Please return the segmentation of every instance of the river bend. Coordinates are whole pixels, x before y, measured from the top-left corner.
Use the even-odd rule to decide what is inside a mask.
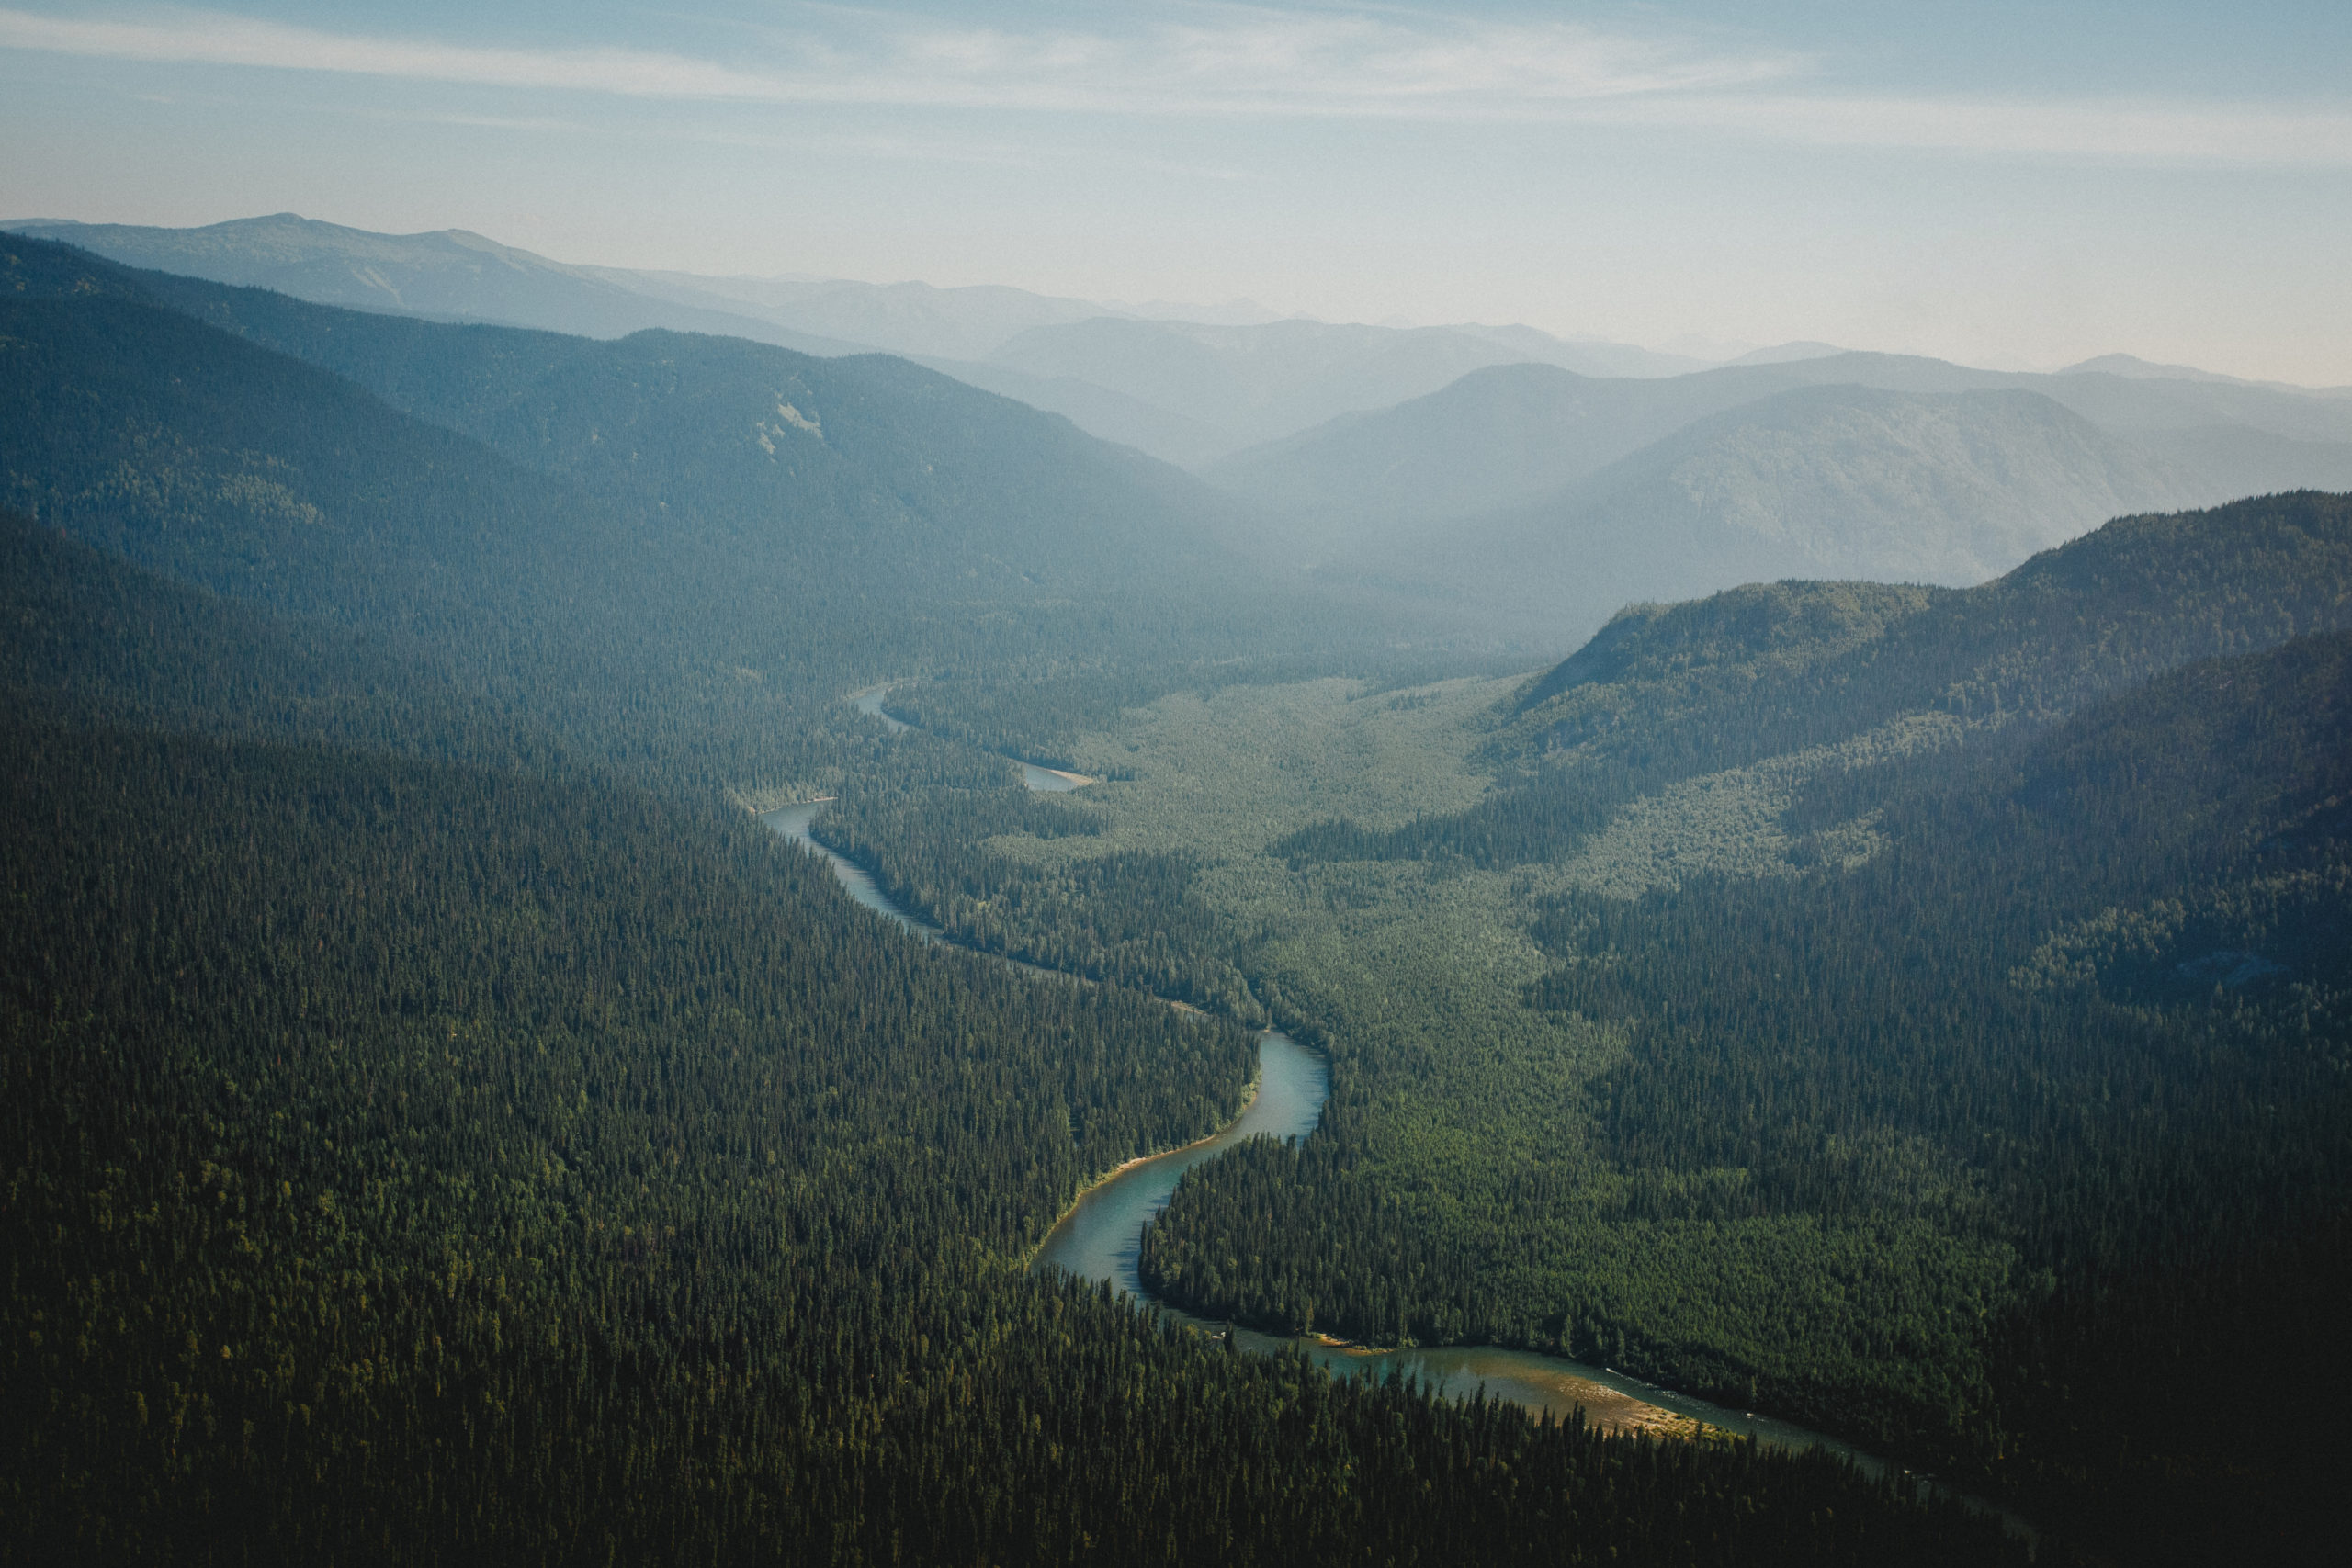
[[[1143,1229],[1165,1208],[1183,1173],[1252,1136],[1303,1137],[1316,1128],[1329,1089],[1327,1061],[1276,1030],[1261,1036],[1258,1081],[1251,1100],[1233,1123],[1199,1143],[1130,1163],[1083,1194],[1050,1232],[1031,1264],[1033,1270],[1061,1269],[1083,1279],[1107,1281],[1148,1308],[1208,1333],[1230,1332],[1238,1347],[1257,1353],[1300,1353],[1340,1376],[1408,1376],[1451,1398],[1483,1393],[1564,1420],[1581,1408],[1589,1424],[1607,1430],[1671,1432],[1695,1422],[1780,1447],[1822,1449],[1839,1455],[1873,1478],[1888,1473],[1892,1465],[1825,1433],[1669,1391],[1621,1372],[1536,1352],[1489,1347],[1376,1348],[1338,1344],[1315,1337],[1286,1337],[1197,1319],[1159,1301],[1142,1284],[1137,1269]],[[824,801],[786,807],[762,815],[763,824],[822,857],[854,900],[927,941],[945,941],[944,931],[894,902],[866,871],[817,841],[809,829]],[[1074,776],[1021,761],[1029,789],[1058,793],[1080,786]],[[2032,1540],[2036,1534],[2023,1518],[1981,1498],[1952,1493],[1978,1511],[2000,1517],[2013,1532]],[[887,685],[854,694],[855,705],[896,731],[909,727],[880,709]],[[1064,977],[1020,960],[1002,962],[1038,976]],[[1925,1489],[1948,1491],[1921,1478]]]

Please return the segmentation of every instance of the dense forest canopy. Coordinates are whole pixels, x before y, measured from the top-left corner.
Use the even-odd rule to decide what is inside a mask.
[[[114,266],[63,247],[9,238],[0,266],[0,727],[6,729],[0,1223],[7,1228],[6,1553],[11,1561],[275,1562],[1998,1562],[2023,1554],[1995,1523],[1816,1454],[1626,1438],[1243,1354],[1022,1263],[1088,1181],[1228,1122],[1250,1090],[1255,1025],[1280,1021],[1329,1054],[1334,1093],[1316,1136],[1201,1166],[1144,1245],[1146,1278],[1194,1309],[1278,1328],[1559,1348],[1819,1422],[2032,1506],[2052,1552],[2207,1549],[2163,1503],[2167,1483],[2232,1476],[2222,1530],[2318,1495],[2316,1450],[2286,1435],[2180,1431],[2132,1380],[2210,1348],[2221,1323],[2256,1369],[2310,1358],[2344,1258],[2347,502],[2306,494],[2120,524],[1973,591],[1784,583],[1626,615],[1549,675],[1455,620],[1391,620],[1229,555],[1230,504],[1180,473],[906,363],[657,332],[613,342],[363,314]],[[925,946],[871,916],[741,808],[824,795],[818,830],[956,939]],[[1102,779],[1077,796],[1028,795],[1011,755]],[[1634,830],[1713,846],[1659,874],[1623,849]],[[899,732],[842,701],[886,682]],[[1751,813],[1736,851],[1705,813],[1728,801]]]
[[[2214,1551],[2248,1516],[2207,1508],[2191,1531],[2161,1499],[2177,1472],[2224,1473],[2235,1445],[2267,1455],[2249,1510],[2281,1508],[2315,1477],[2307,1450],[2148,1427],[2097,1432],[2096,1409],[2147,1407],[2140,1383],[2211,1344],[2332,1388],[2341,1360],[2317,1342],[2352,1166],[2344,1007],[2346,668],[2352,503],[2308,493],[2116,523],[1973,591],[1786,582],[1627,613],[1560,668],[1520,684],[1182,708],[1171,698],[1071,748],[1080,766],[1131,774],[1075,803],[860,792],[831,821],[897,886],[974,942],[1216,995],[1237,987],[1331,1053],[1334,1092],[1317,1136],[1296,1149],[1255,1146],[1191,1174],[1144,1246],[1145,1280],[1195,1312],[1384,1343],[1494,1342],[1562,1351],[1824,1424],[2069,1511],[2094,1473],[2109,1529],[2139,1516],[2144,1550]],[[1425,747],[1488,771],[1454,808],[1389,784],[1386,747]],[[1300,737],[1255,769],[1180,783],[1279,721]],[[1192,964],[1173,966],[1126,932],[1184,931]],[[1287,789],[1288,809],[1233,807],[1227,791]],[[1363,800],[1362,815],[1315,818],[1315,799]]]

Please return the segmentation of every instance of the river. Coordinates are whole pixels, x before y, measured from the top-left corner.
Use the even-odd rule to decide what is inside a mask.
[[[1891,1463],[1822,1432],[1667,1390],[1623,1373],[1537,1352],[1487,1347],[1374,1348],[1337,1344],[1314,1337],[1286,1337],[1202,1320],[1159,1302],[1145,1289],[1137,1272],[1142,1231],[1166,1207],[1183,1172],[1252,1136],[1304,1137],[1317,1127],[1330,1086],[1326,1058],[1274,1030],[1261,1037],[1258,1080],[1253,1097],[1233,1123],[1202,1142],[1129,1164],[1084,1193],[1049,1233],[1030,1266],[1108,1281],[1144,1306],[1207,1333],[1230,1332],[1239,1348],[1262,1353],[1297,1352],[1341,1376],[1409,1376],[1433,1391],[1457,1399],[1480,1392],[1564,1419],[1579,1408],[1591,1427],[1616,1431],[1690,1432],[1694,1422],[1780,1447],[1821,1449],[1840,1455],[1873,1479],[1889,1473]],[[889,899],[866,871],[817,841],[809,830],[822,801],[763,813],[763,823],[823,857],[854,899],[928,941],[944,941],[944,932]],[[1920,1477],[1922,1489],[1957,1496],[1975,1511],[2001,1518],[2012,1533],[2035,1541],[2031,1524],[2006,1508]],[[1054,793],[1077,787],[1070,775],[1023,763],[1029,788]],[[909,728],[879,709],[887,684],[854,694],[856,705],[896,730]],[[1063,977],[1030,964],[1003,960],[1035,976]]]
[[[1294,1350],[1342,1376],[1409,1376],[1450,1396],[1464,1397],[1480,1390],[1561,1418],[1581,1406],[1590,1425],[1617,1430],[1687,1431],[1690,1420],[1783,1446],[1825,1448],[1844,1455],[1872,1475],[1884,1473],[1885,1463],[1823,1433],[1672,1393],[1613,1371],[1534,1352],[1487,1347],[1453,1347],[1380,1349],[1335,1344],[1315,1337],[1287,1337],[1232,1328],[1240,1348],[1266,1353]],[[1276,1031],[1261,1036],[1257,1095],[1236,1122],[1211,1139],[1128,1166],[1082,1196],[1049,1234],[1032,1265],[1035,1269],[1059,1269],[1089,1280],[1103,1280],[1169,1317],[1212,1333],[1228,1329],[1160,1303],[1146,1290],[1137,1272],[1142,1230],[1165,1208],[1183,1173],[1250,1136],[1301,1137],[1314,1131],[1329,1088],[1326,1059]]]
[[[1025,787],[1040,793],[1065,793],[1098,781],[1084,776],[1008,757],[1023,770]],[[881,721],[891,734],[912,728],[884,710],[882,705],[894,682],[884,682],[852,694],[849,700],[861,711]]]
[[[882,891],[870,873],[815,840],[809,829],[812,821],[828,802],[820,801],[790,806],[762,814],[760,820],[773,830],[797,842],[827,862],[838,881],[859,905],[890,919],[925,941],[943,941],[945,932],[900,907]]]

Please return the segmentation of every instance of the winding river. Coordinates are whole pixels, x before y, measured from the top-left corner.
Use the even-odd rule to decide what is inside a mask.
[[[1412,1377],[1428,1388],[1456,1399],[1483,1392],[1563,1419],[1580,1408],[1589,1426],[1615,1431],[1688,1432],[1694,1422],[1779,1447],[1820,1449],[1840,1455],[1873,1479],[1895,1467],[1825,1433],[1669,1391],[1613,1370],[1533,1352],[1488,1347],[1372,1348],[1308,1337],[1286,1337],[1202,1320],[1158,1301],[1141,1284],[1138,1263],[1143,1228],[1167,1206],[1183,1172],[1252,1136],[1304,1137],[1317,1127],[1329,1087],[1328,1064],[1319,1054],[1271,1029],[1261,1037],[1258,1081],[1251,1100],[1235,1121],[1209,1139],[1131,1163],[1083,1193],[1050,1232],[1030,1265],[1035,1270],[1059,1269],[1087,1280],[1105,1280],[1146,1307],[1207,1333],[1230,1332],[1238,1347],[1257,1353],[1300,1353],[1340,1376]],[[783,807],[762,815],[765,825],[823,857],[854,900],[928,941],[944,941],[944,932],[893,902],[865,870],[820,844],[809,831],[822,801]],[[2036,1534],[2027,1520],[1988,1501],[1951,1490],[1922,1476],[1921,1488],[1956,1496],[1977,1511],[1995,1516],[2030,1542]],[[1089,781],[1023,761],[1024,780],[1032,790],[1063,792]],[[885,685],[854,694],[856,705],[896,730],[909,727],[881,710]],[[1040,976],[1066,977],[1018,960],[1003,961]]]
[[[1016,758],[1007,757],[1023,770],[1024,785],[1033,791],[1044,793],[1062,793],[1071,791],[1096,781],[1072,773],[1048,768]],[[893,734],[912,727],[885,711],[882,705],[890,688],[889,682],[866,688],[852,694],[849,700],[861,711],[878,720]]]

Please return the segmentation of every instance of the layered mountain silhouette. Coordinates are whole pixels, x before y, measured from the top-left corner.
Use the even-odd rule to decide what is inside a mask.
[[[277,290],[315,302],[447,320],[488,321],[608,338],[651,327],[750,338],[822,356],[883,350],[1070,419],[1089,433],[1191,466],[1351,411],[1419,396],[1479,366],[1532,359],[1610,376],[1665,375],[1700,367],[1703,362],[1600,342],[1567,343],[1525,326],[1396,329],[1267,320],[1256,307],[1117,306],[1001,287],[935,288],[921,283],[876,284],[840,279],[723,277],[561,264],[460,230],[390,236],[282,214],[184,230],[27,220],[5,225],[11,231],[66,242],[130,265]]]
[[[1061,326],[1034,328],[1009,342],[992,355],[992,362],[1039,375],[1069,377],[1109,387],[1222,432],[1237,446],[1287,435],[1345,414],[1374,410],[1433,392],[1469,372],[1498,366],[1535,363],[1615,377],[1665,376],[1699,368],[1700,362],[1612,344],[1570,343],[1525,327],[1444,326],[1407,329],[1295,321],[1239,327],[1104,318]]]
[[[894,539],[866,558],[920,560],[1022,587],[1121,578],[1120,559],[1178,580],[1218,575],[1210,558],[1303,568],[1362,600],[1557,645],[1633,599],[1703,593],[1754,578],[1828,575],[1960,584],[1982,581],[2111,516],[2291,489],[2352,487],[2352,399],[2109,356],[2054,375],[2019,375],[1799,342],[1720,367],[1513,327],[1370,327],[1294,321],[1223,323],[1118,316],[1090,301],[1003,289],[697,276],[565,265],[461,231],[389,237],[283,215],[190,231],[20,223],[110,255],[274,291],[195,298],[189,282],[150,278],[149,296],[361,383],[400,407],[601,492],[615,486],[713,521],[814,505],[868,523],[801,537],[838,564],[895,507]],[[1119,481],[1161,498],[1133,508],[1098,493],[1102,530],[1046,546],[1019,517],[1063,515],[1058,493],[1114,458],[1025,425],[995,399],[961,404],[990,433],[964,441],[863,431],[851,412],[892,401],[947,408],[954,381],[1066,417],[1082,432],[1198,469],[1238,504],[1186,490],[1182,527],[1158,519],[1175,476],[1146,464]],[[954,505],[962,531],[931,552],[916,518],[946,506],[938,475],[909,456],[937,445],[1008,477],[1001,538],[973,526],[994,504]],[[287,294],[368,312],[328,327],[292,310]],[[419,336],[401,316],[477,323],[490,336]],[[1211,538],[1205,557],[1161,559],[1175,541]],[[490,332],[493,321],[563,331],[563,339]],[[649,327],[677,333],[664,342],[608,342]],[[884,480],[849,458],[845,442],[896,477]],[[876,339],[899,360],[854,352]]]
[[[1511,615],[1555,615],[1582,633],[1626,600],[1704,593],[1755,578],[1835,576],[1961,584],[1984,581],[2041,549],[2123,513],[2206,505],[2246,494],[2352,486],[2352,401],[2250,383],[2078,371],[2051,376],[2001,374],[1907,356],[1841,354],[1646,380],[1600,379],[1535,364],[1487,368],[1396,408],[1345,418],[1207,466],[1204,475],[1257,506],[1263,519],[1241,543],[1276,559],[1408,595],[1445,594]]]
[[[1962,585],[1985,580],[2035,553],[2121,514],[2181,507],[2195,492],[2187,474],[2038,394],[2011,390],[1926,395],[1832,385],[1797,389],[1703,419],[1547,499],[1446,536],[1449,553],[1475,539],[1481,553],[1512,556],[1522,572],[1548,558],[1553,574],[1569,581],[1592,578],[1602,560],[1619,561],[1627,579],[1620,599],[1686,596],[1697,583],[1730,571],[1740,581],[1790,577],[1842,577]]]
[[[630,288],[601,269],[570,266],[458,229],[401,236],[379,234],[285,213],[187,230],[32,220],[7,225],[10,231],[67,243],[127,265],[269,289],[319,303],[450,321],[489,321],[596,337],[613,337],[650,327],[750,337],[815,354],[861,353],[865,344],[793,330],[715,298],[664,299]]]
[[[912,665],[998,669],[1109,658],[1132,643],[1181,661],[1340,625],[1216,544],[1223,498],[1182,473],[1053,417],[888,355],[822,359],[740,339],[649,331],[614,341],[337,310],[268,292],[125,270],[66,247],[18,238],[0,251],[0,505],[164,577],[269,611],[357,627],[528,706],[533,720],[595,750],[624,715],[660,711],[664,746],[712,749],[698,766],[724,781],[759,767],[762,682],[855,682]]]
[[[2144,377],[2081,370],[2049,376],[1984,371],[1915,356],[1846,353],[1767,365],[1736,366],[1657,380],[1600,379],[1535,364],[1481,369],[1425,398],[1325,425],[1224,459],[1204,470],[1215,482],[1273,507],[1376,517],[1468,515],[1544,494],[1711,414],[1806,386],[1847,385],[1919,394],[2013,389],[2041,394],[2109,431],[2169,454],[2181,436],[2194,433],[2199,451],[2233,463],[2266,453],[2328,472],[2280,472],[2267,488],[2331,483],[2352,459],[2352,402],[2323,394],[2202,378]],[[2231,476],[2208,500],[2245,492]]]

